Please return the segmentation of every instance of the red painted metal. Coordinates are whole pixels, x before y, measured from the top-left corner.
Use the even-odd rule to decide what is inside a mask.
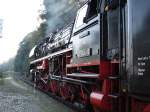
[[[104,80],[106,78],[111,75],[111,66],[109,61],[102,61],[101,59],[100,64],[99,70],[100,76],[100,80]]]
[[[94,108],[95,112],[97,112],[97,110],[106,111],[110,111],[112,107],[110,106],[112,106],[110,102],[111,102],[111,98],[107,95],[110,94],[111,86],[111,81],[106,79],[107,77],[108,79],[108,76],[112,75],[111,70],[111,65],[109,61],[102,61],[101,59],[100,64],[99,71],[100,75],[100,79],[102,82],[102,88],[101,92],[92,92],[90,96],[90,101]]]
[[[85,93],[82,86],[79,88],[81,89],[80,92],[81,90],[80,94],[81,100],[83,104],[87,104],[88,102],[88,94],[87,96],[86,91]]]
[[[131,105],[131,112],[150,112],[150,103],[144,102],[142,100],[138,100],[134,98],[132,98]]]
[[[111,100],[108,96],[101,93],[93,92],[92,92],[90,96],[90,101],[94,108],[95,112],[97,111],[95,110],[98,110],[101,111],[99,110],[104,111],[110,111],[111,109],[111,105],[109,101]]]
[[[70,88],[69,87],[66,83],[61,85],[60,86],[60,94],[63,99],[67,100],[71,99],[69,98],[71,97],[69,91],[70,93]]]
[[[109,80],[105,80],[104,79],[102,88],[102,92],[104,95],[108,95],[110,93],[111,87],[111,81]]]
[[[53,80],[50,82],[50,85],[52,93],[57,94],[59,91],[59,85],[57,81]]]
[[[149,104],[145,107],[143,112],[150,112],[150,104]]]
[[[96,111],[97,109],[103,111],[110,111],[112,107],[111,106],[111,102],[110,104],[111,100],[111,99],[108,95],[110,92],[111,87],[110,82],[109,80],[105,80],[103,81],[102,92],[101,93],[93,92],[91,93],[90,97],[90,101]]]
[[[41,69],[46,70],[48,69],[48,60],[46,59],[41,61],[43,62],[38,66],[37,65],[37,69]]]

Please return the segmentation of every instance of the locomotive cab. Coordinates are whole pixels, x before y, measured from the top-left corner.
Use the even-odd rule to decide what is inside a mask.
[[[73,43],[73,63],[84,63],[88,61],[99,60],[99,54],[100,36],[100,29],[99,22],[100,24],[98,13],[97,0],[92,0],[92,1],[87,3],[82,7],[78,10],[76,18],[74,25],[73,31],[72,35],[73,35],[72,39]],[[94,4],[94,8],[93,6]]]
[[[68,64],[67,66],[67,70],[70,71],[72,71],[69,69],[75,69],[75,71],[71,72],[68,73],[68,76],[79,77],[86,77],[97,78],[99,73],[99,69],[100,51],[100,47],[99,49],[100,41],[100,21],[99,17],[98,8],[99,0],[91,0],[93,1],[88,1],[85,5],[78,10],[74,25],[72,33],[72,37],[71,40],[73,44],[73,54],[72,61],[69,66]],[[88,74],[86,76],[86,73],[90,73]],[[78,68],[80,69],[77,69]]]

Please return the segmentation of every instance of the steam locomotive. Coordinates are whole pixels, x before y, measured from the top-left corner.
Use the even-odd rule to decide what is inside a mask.
[[[77,104],[86,112],[150,112],[150,50],[149,52],[150,38],[150,1],[148,0],[89,0],[77,11],[77,15],[73,23],[56,32],[51,33],[48,37],[43,39],[34,49],[33,59],[30,63],[30,73],[32,77],[32,81],[36,84],[37,87],[42,89],[62,98],[63,100],[71,102],[73,104]]]

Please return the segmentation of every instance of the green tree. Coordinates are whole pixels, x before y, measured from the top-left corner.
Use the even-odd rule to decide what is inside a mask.
[[[26,35],[22,41],[20,43],[19,48],[17,52],[17,54],[15,58],[14,65],[14,70],[17,72],[23,72],[28,73],[29,67],[29,54],[32,48],[44,37],[45,37],[45,33],[47,25],[44,23],[43,22],[37,30],[30,33]]]

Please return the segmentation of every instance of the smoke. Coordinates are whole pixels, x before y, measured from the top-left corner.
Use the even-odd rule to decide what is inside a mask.
[[[46,11],[46,20],[48,21],[46,21],[48,25],[47,31],[47,35],[51,32],[56,31],[54,30],[60,29],[66,25],[70,23],[75,19],[76,13],[78,9],[86,0],[44,0],[44,3]]]

